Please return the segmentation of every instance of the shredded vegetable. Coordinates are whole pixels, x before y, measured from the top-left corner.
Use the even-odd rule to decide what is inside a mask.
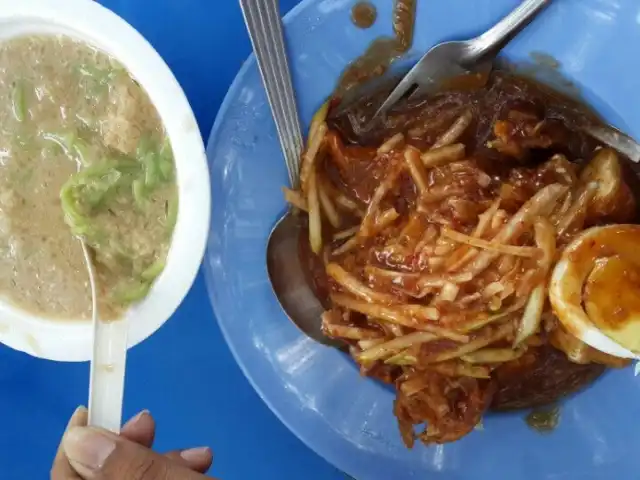
[[[164,256],[141,264],[128,249],[124,247],[97,225],[96,216],[125,204],[131,203],[144,213],[154,191],[170,183],[173,179],[173,158],[168,142],[160,146],[146,135],[141,138],[135,158],[119,155],[96,161],[81,153],[89,151],[89,145],[75,134],[48,134],[44,137],[55,142],[70,152],[76,152],[86,160],[80,162],[83,167],[64,184],[59,195],[66,222],[74,234],[83,238],[99,255],[118,259],[114,262],[119,265],[129,265],[129,275],[115,290],[113,297],[119,302],[126,304],[140,300],[147,294],[153,281],[163,271],[165,264]],[[175,192],[168,197],[165,212],[165,228],[169,234],[173,231],[178,215],[178,198]]]
[[[24,81],[16,81],[13,86],[12,94],[12,98],[13,112],[15,119],[19,122],[24,122],[27,116],[26,93],[26,87]]]

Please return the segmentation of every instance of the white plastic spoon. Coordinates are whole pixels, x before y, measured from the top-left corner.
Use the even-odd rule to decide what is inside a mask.
[[[94,267],[86,243],[81,240],[82,247],[89,274],[92,299],[92,318],[94,334],[93,343],[93,353],[90,368],[90,379],[88,413],[88,425],[106,429],[119,434],[121,426],[127,347],[128,323],[124,319],[106,322],[100,319],[97,301],[97,293]]]

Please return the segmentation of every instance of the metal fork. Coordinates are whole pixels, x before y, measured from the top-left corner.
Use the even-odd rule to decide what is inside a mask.
[[[287,167],[292,188],[297,188],[299,180],[299,163],[303,145],[301,131],[289,69],[285,47],[282,27],[277,0],[240,0],[240,4],[250,37],[275,122],[279,138]]]
[[[384,115],[402,98],[410,92],[414,95],[423,95],[438,87],[441,82],[468,72],[471,70],[488,74],[491,69],[493,59],[509,40],[529,24],[537,14],[550,4],[552,0],[524,0],[514,10],[494,26],[482,35],[467,41],[452,41],[440,43],[429,50],[405,76],[376,112],[375,116]]]

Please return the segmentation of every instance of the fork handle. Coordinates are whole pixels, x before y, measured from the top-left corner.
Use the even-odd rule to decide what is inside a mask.
[[[520,5],[493,27],[483,34],[470,41],[470,46],[464,62],[474,63],[488,56],[497,54],[511,38],[517,34],[529,24],[535,16],[550,4],[552,0],[524,0]]]

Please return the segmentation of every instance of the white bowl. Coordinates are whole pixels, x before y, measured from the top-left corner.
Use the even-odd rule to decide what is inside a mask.
[[[199,268],[204,252],[210,216],[210,183],[203,142],[193,113],[183,91],[168,67],[155,50],[136,30],[115,14],[91,0],[0,0],[0,40],[28,34],[65,34],[88,43],[110,54],[123,64],[147,92],[162,119],[174,150],[179,194],[179,213],[165,270],[157,280],[146,299],[125,312],[125,320],[129,322],[129,347],[136,345],[151,335],[164,324],[177,308],[190,288]],[[60,361],[83,361],[91,358],[93,329],[90,321],[82,320],[63,321],[41,318],[0,301],[0,342],[34,356]]]

